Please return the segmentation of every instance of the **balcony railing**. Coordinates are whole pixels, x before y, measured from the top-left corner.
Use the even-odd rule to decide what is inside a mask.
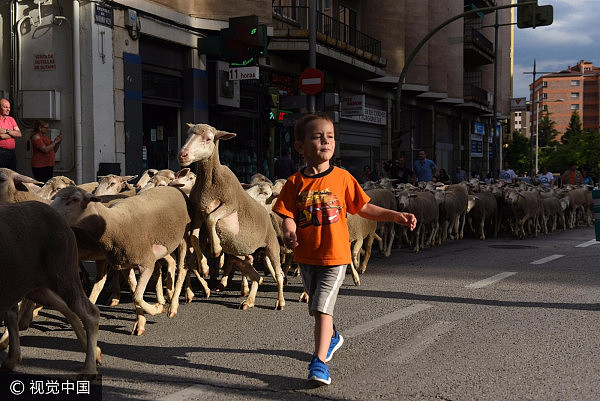
[[[476,47],[493,57],[494,53],[493,43],[489,40],[480,32],[474,28],[465,28],[464,39],[465,43],[472,43]]]
[[[327,36],[328,37],[350,45],[358,49],[376,56],[381,57],[381,41],[377,40],[342,22],[328,15],[321,12],[317,12],[317,32]],[[309,14],[309,7],[303,6],[273,6],[273,21],[274,29],[286,29],[291,28],[308,30]]]
[[[465,100],[471,101],[485,106],[489,106],[488,97],[488,92],[481,88],[471,84],[464,84],[464,91],[463,95]]]

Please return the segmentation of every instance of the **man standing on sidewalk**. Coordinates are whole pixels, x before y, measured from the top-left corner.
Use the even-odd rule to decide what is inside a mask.
[[[0,99],[0,167],[4,167],[16,171],[16,163],[15,138],[21,138],[21,132],[14,119],[9,116],[11,106],[9,100],[2,98],[4,99]]]

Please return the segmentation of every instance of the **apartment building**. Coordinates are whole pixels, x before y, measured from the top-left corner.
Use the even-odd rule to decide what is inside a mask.
[[[530,97],[534,105],[532,118],[534,122],[534,129],[537,122],[546,112],[550,113],[550,118],[556,122],[556,130],[563,134],[567,128],[573,111],[577,111],[581,118],[583,129],[600,131],[600,68],[593,66],[592,62],[581,60],[575,65],[561,71],[544,75],[537,79],[534,84],[530,84]]]
[[[207,123],[238,134],[221,145],[222,163],[229,165],[242,182],[257,172],[272,172],[273,160],[293,144],[293,120],[308,110],[307,100],[300,89],[299,76],[309,65],[309,0],[254,0],[207,2],[184,0],[44,0],[11,0],[0,5],[1,61],[0,92],[13,103],[13,112],[26,135],[36,118],[48,119],[55,132],[62,131],[65,137],[55,171],[81,181],[93,181],[99,172],[138,174],[146,167],[179,169],[175,155],[186,137],[186,123]],[[511,9],[498,10],[498,42],[495,46],[495,13],[482,14],[479,9],[510,3],[510,0],[469,0],[448,2],[413,0],[380,0],[374,8],[373,2],[357,0],[318,0],[316,14],[316,66],[324,75],[324,88],[316,97],[316,109],[328,112],[336,118],[337,152],[345,166],[358,177],[363,166],[405,155],[409,161],[420,148],[450,172],[457,164],[483,174],[498,164],[502,132],[507,130],[512,68],[512,27],[503,25],[511,21]],[[229,18],[256,15],[260,23],[267,25],[270,37],[267,56],[258,59],[259,79],[231,80],[228,62],[219,54],[206,49],[201,39],[218,37],[222,29],[229,27]],[[469,16],[447,25],[422,46],[409,66],[401,90],[400,110],[396,102],[399,77],[409,54],[428,33],[450,17],[472,10]],[[25,139],[18,142],[19,171],[28,173],[30,149]]]

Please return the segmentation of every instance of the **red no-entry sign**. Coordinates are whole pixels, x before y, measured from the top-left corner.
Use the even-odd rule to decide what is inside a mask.
[[[324,85],[324,77],[323,73],[319,70],[315,68],[306,68],[301,74],[299,78],[299,86],[301,91],[306,94],[310,95],[314,95],[318,93],[323,89]]]

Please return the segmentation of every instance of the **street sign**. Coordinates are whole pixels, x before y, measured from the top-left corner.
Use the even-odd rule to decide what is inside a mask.
[[[299,86],[301,91],[306,94],[310,95],[314,95],[318,93],[323,89],[324,85],[324,77],[323,73],[319,70],[315,68],[306,68],[301,74],[299,78]]]
[[[259,79],[259,66],[253,66],[251,67],[241,67],[229,68],[229,79],[230,81],[250,79]]]

